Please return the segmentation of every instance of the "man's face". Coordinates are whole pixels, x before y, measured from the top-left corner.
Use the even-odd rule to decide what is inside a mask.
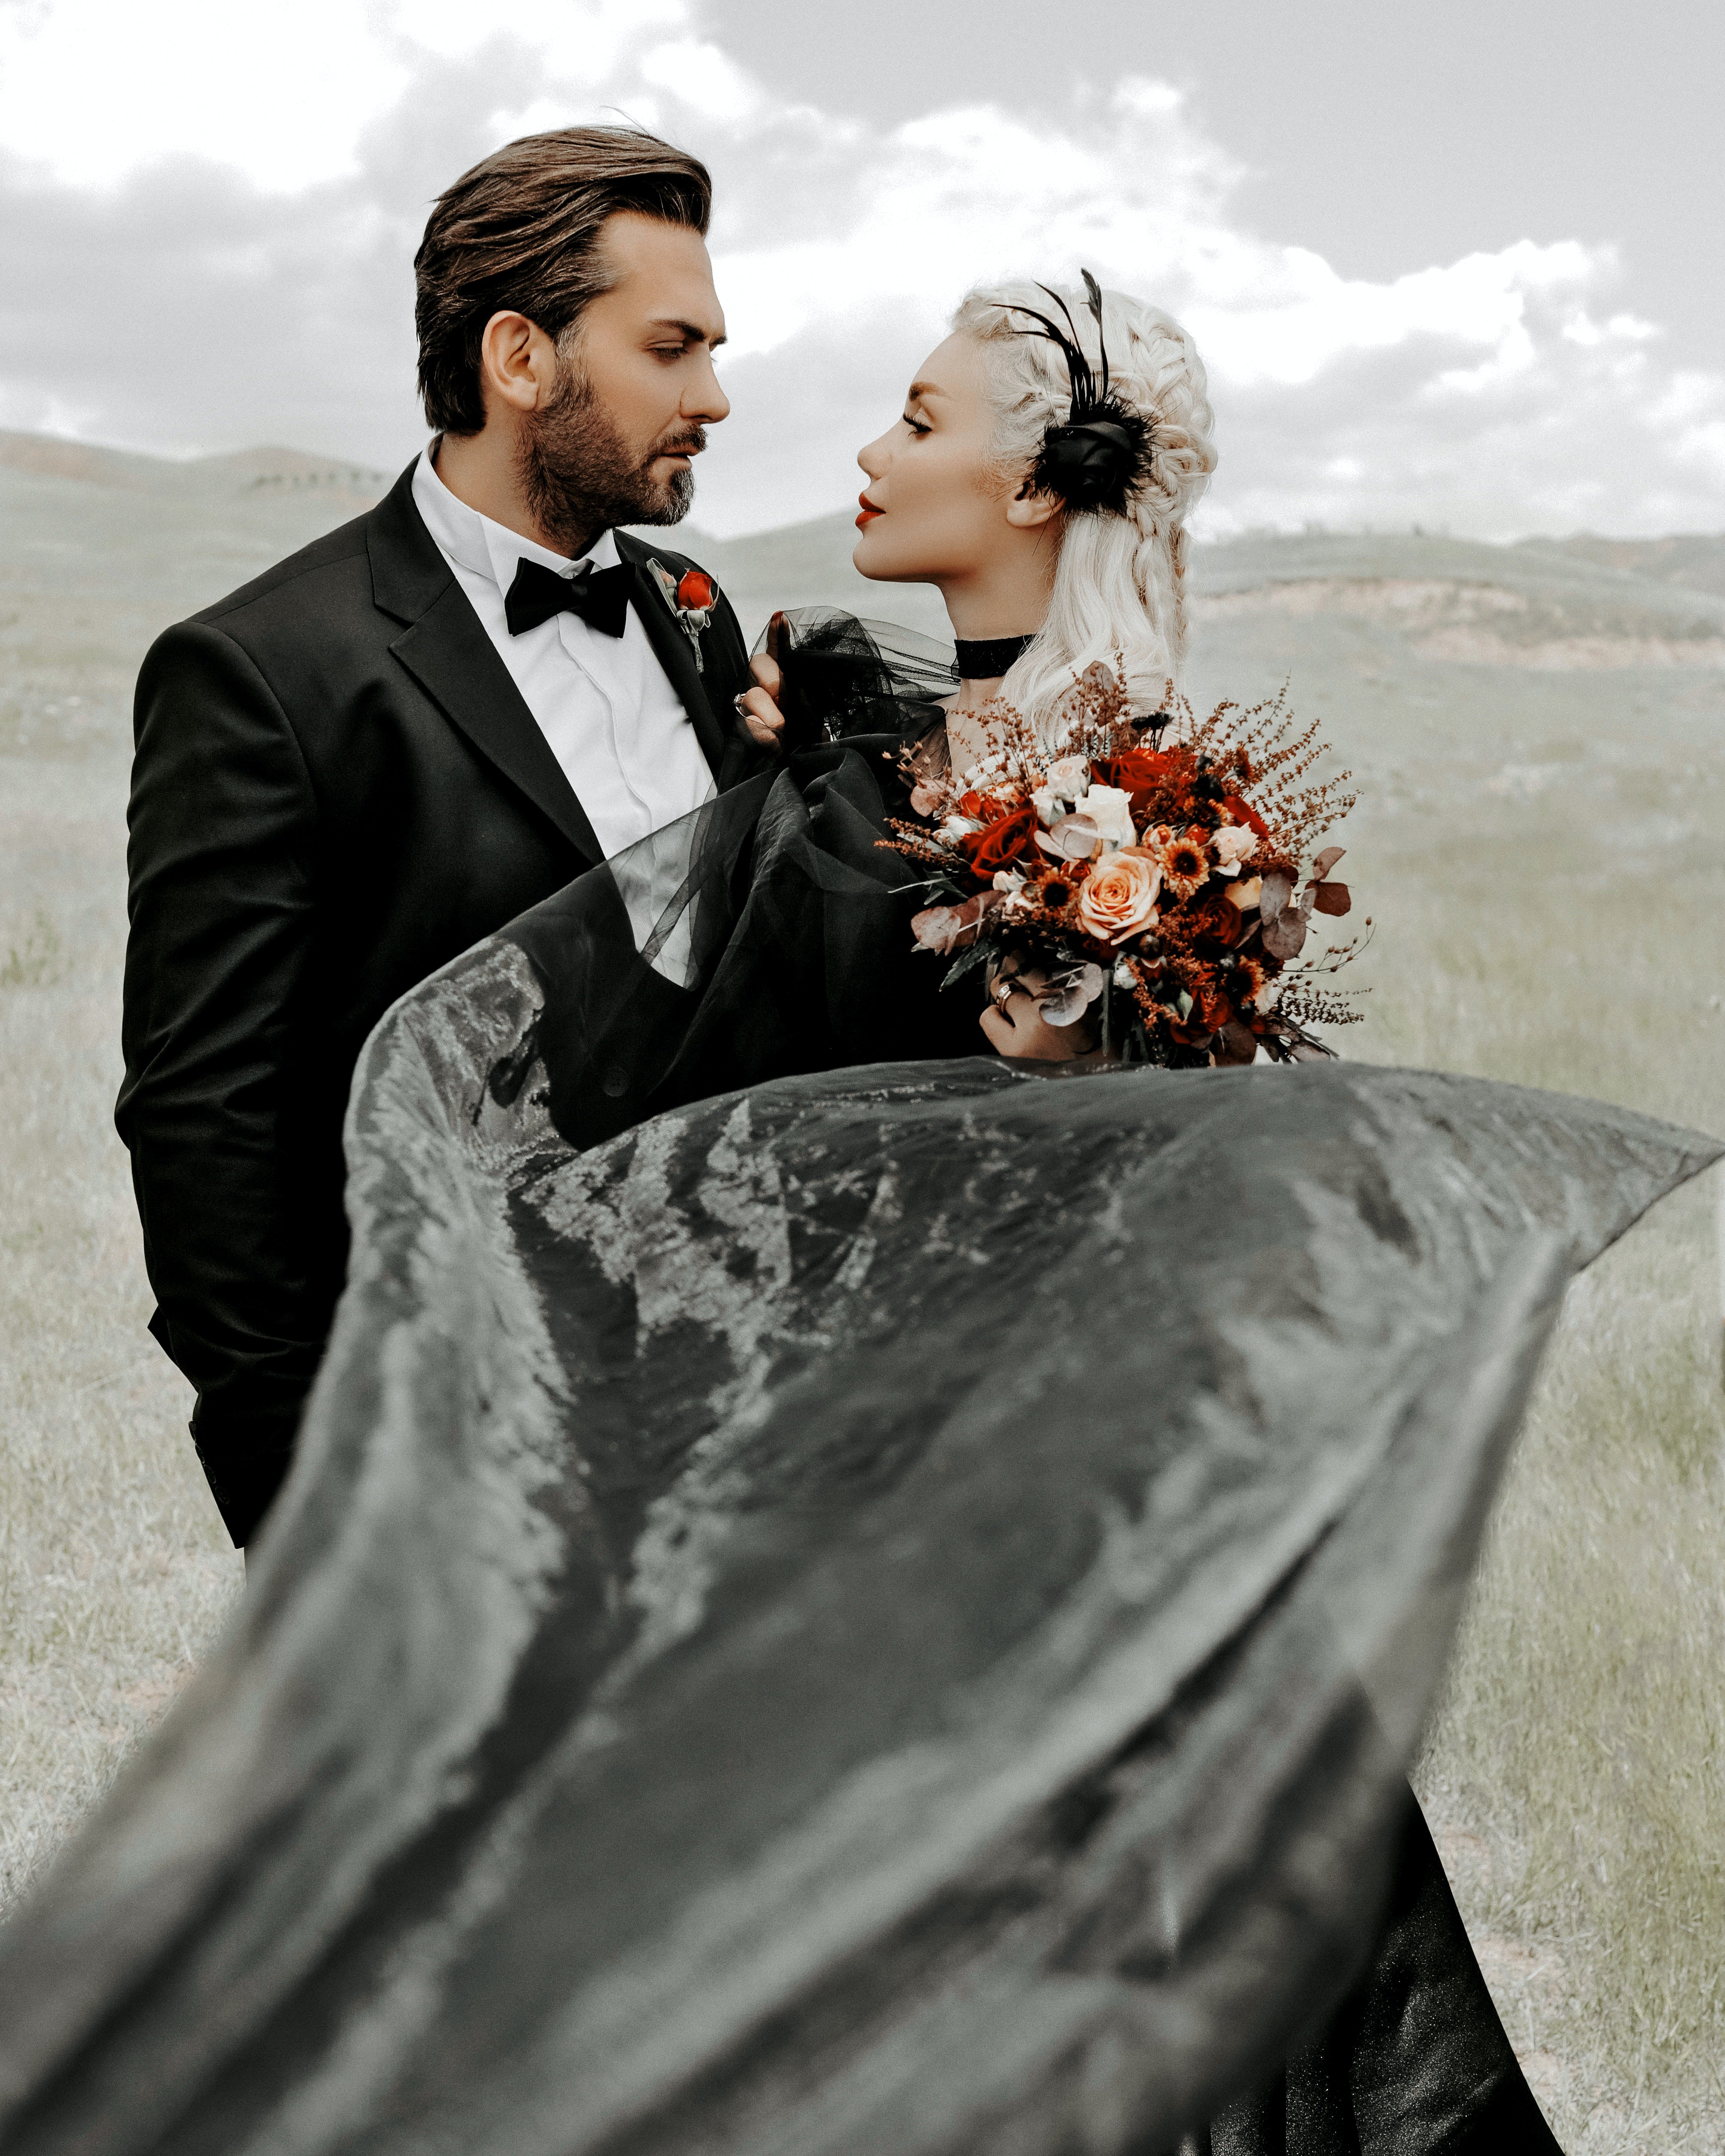
[[[607,220],[600,236],[614,279],[611,289],[589,304],[560,351],[562,376],[550,398],[526,417],[520,444],[522,486],[542,528],[573,546],[588,544],[596,529],[617,524],[670,524],[685,516],[693,497],[692,458],[705,447],[704,425],[724,419],[731,408],[713,368],[715,350],[725,339],[725,326],[704,241],[695,231],[633,213],[618,213]]]

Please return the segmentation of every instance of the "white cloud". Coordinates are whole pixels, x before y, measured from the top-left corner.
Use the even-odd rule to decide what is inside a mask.
[[[1037,115],[953,105],[891,129],[788,103],[696,28],[688,0],[557,0],[531,18],[472,0],[39,0],[0,11],[0,165],[10,152],[0,305],[0,418],[163,447],[284,438],[354,456],[406,459],[419,432],[411,399],[411,252],[435,189],[507,133],[622,114],[687,141],[710,159],[720,192],[712,245],[734,341],[726,374],[736,408],[703,466],[699,521],[733,531],[822,512],[854,493],[853,451],[890,417],[907,375],[968,285],[1016,273],[1071,280],[1080,264],[1172,308],[1194,330],[1210,368],[1224,462],[1204,513],[1211,531],[1260,523],[1434,521],[1492,535],[1587,523],[1624,531],[1725,523],[1725,380],[1666,366],[1656,326],[1614,308],[1615,254],[1582,238],[1486,250],[1383,280],[1346,277],[1294,235],[1250,230],[1234,209],[1238,165],[1167,84],[1137,79]]]
[[[671,93],[682,105],[706,118],[734,122],[747,121],[759,114],[765,101],[762,89],[713,44],[683,39],[654,47],[643,58],[639,69],[644,80]]]
[[[408,68],[387,53],[352,0],[297,0],[292,10],[232,5],[232,0],[149,0],[149,5],[115,6],[110,0],[55,0],[49,6],[8,8],[0,18],[0,139],[15,155],[39,165],[50,177],[69,184],[111,186],[142,166],[172,157],[193,157],[236,167],[262,187],[289,191],[353,171],[360,130],[408,87]]]

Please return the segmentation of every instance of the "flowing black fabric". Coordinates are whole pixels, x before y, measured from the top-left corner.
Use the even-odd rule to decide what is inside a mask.
[[[1004,2156],[1213,2148],[1414,2153],[1542,2144],[1501,2030],[1467,2017],[1475,1970],[1404,1777],[1440,1673],[1493,1487],[1566,1279],[1719,1147],[1609,1106],[1451,1077],[1339,1065],[1062,1075],[980,1055],[881,1061],[876,1045],[919,998],[893,856],[865,851],[883,748],[855,732],[705,814],[673,844],[598,870],[406,996],[367,1045],[347,1126],[354,1262],[299,1450],[231,1636],[0,1945],[0,2142],[12,2156]]]
[[[978,1024],[983,982],[942,993],[943,963],[913,951],[909,920],[927,901],[915,865],[881,844],[886,817],[910,814],[901,754],[942,721],[939,700],[957,685],[950,648],[830,609],[809,609],[778,625],[788,748],[780,769],[747,783],[577,881],[503,932],[526,952],[548,993],[534,1049],[545,1064],[555,1125],[573,1143],[587,1147],[665,1109],[778,1076],[860,1064],[988,1053]]]

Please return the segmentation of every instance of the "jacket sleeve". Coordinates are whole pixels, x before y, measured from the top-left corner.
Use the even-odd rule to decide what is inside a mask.
[[[116,1122],[131,1154],[149,1277],[160,1305],[151,1328],[199,1394],[193,1430],[217,1502],[236,1543],[246,1543],[285,1474],[304,1395],[317,1365],[327,1312],[311,1308],[305,1263],[290,1228],[290,1173],[278,1142],[285,1086],[289,1009],[305,966],[311,932],[316,806],[309,776],[286,716],[254,663],[231,638],[208,624],[183,624],[165,633],[147,655],[137,687],[128,855],[130,933],[125,971],[122,1039],[126,1068]]]
[[[748,649],[741,626],[729,598],[721,590],[715,604],[713,622],[703,643],[709,698],[721,727],[725,746],[717,779],[721,792],[778,764],[778,751],[753,742],[734,711],[734,698],[752,685]]]

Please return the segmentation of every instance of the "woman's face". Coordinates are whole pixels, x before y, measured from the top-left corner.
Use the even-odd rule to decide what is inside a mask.
[[[901,417],[886,434],[859,452],[858,461],[869,479],[861,499],[853,563],[863,576],[875,580],[942,583],[985,572],[1011,541],[1007,511],[1014,493],[990,470],[988,454],[992,425],[982,347],[971,337],[954,334],[934,351],[916,372]]]

